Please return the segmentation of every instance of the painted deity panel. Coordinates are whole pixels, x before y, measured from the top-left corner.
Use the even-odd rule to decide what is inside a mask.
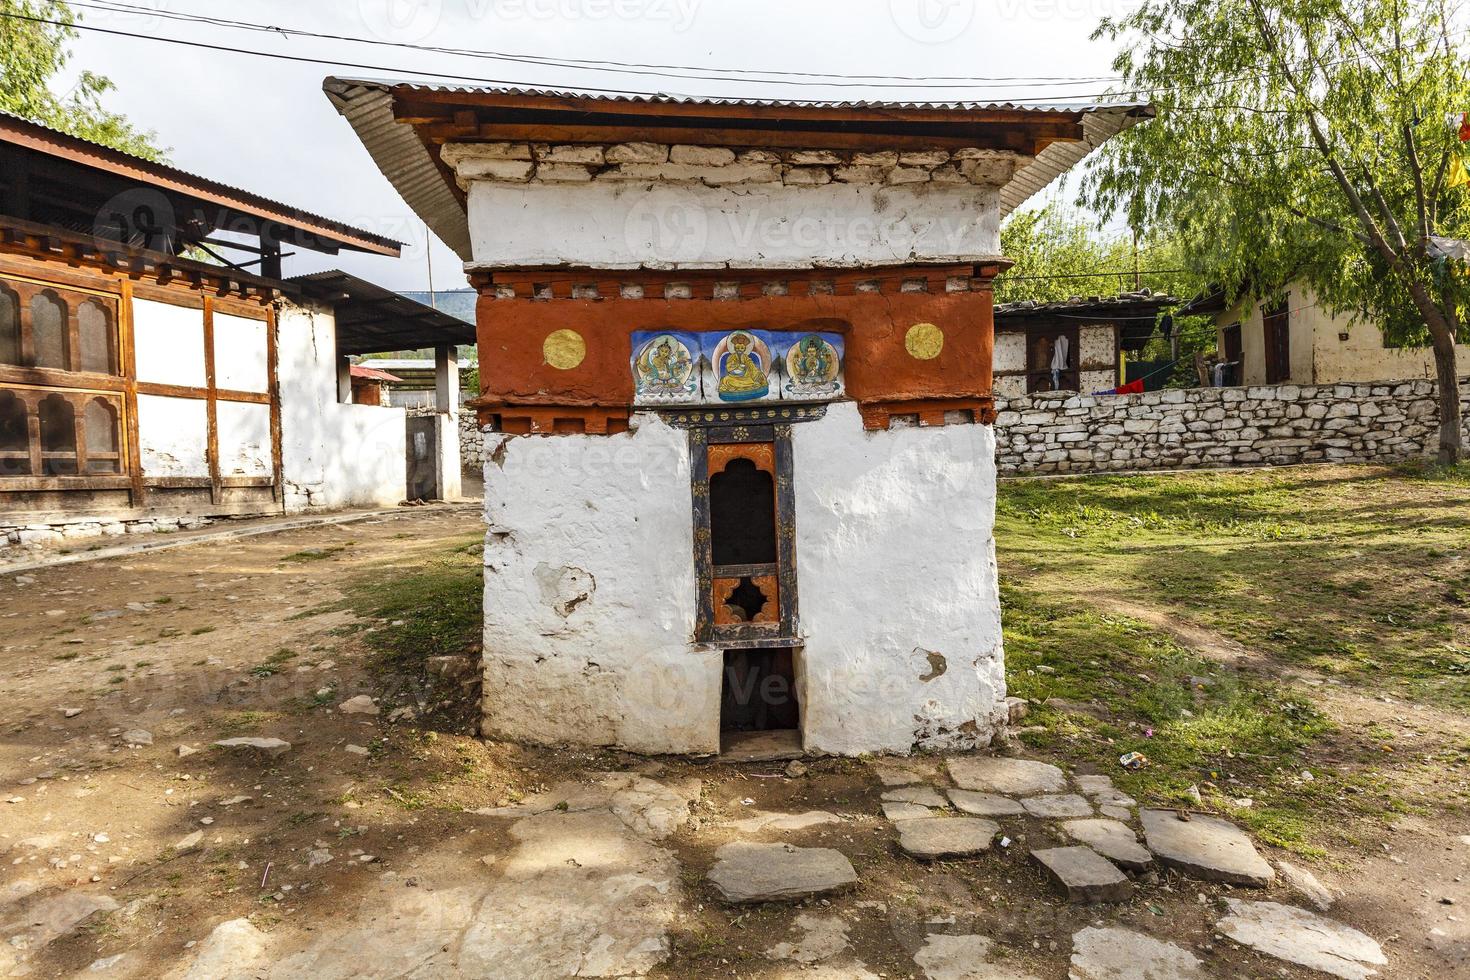
[[[772,335],[766,331],[736,330],[726,334],[703,334],[705,357],[704,383],[705,401],[720,403],[746,403],[778,400],[780,396],[778,369],[772,353]]]
[[[744,329],[724,332],[669,331],[642,331],[632,333],[631,371],[634,383],[636,405],[735,404],[778,401],[828,401],[844,397],[844,340],[840,334],[824,332],[785,332]]]
[[[635,404],[689,404],[699,402],[701,385],[700,366],[701,356],[700,335],[690,332],[668,331],[664,332],[634,332],[633,337],[632,374],[635,381]]]
[[[840,335],[814,332],[805,334],[785,333],[777,334],[776,338],[782,374],[781,384],[782,398],[790,400],[828,400],[842,397],[844,390],[842,374],[843,340]]]

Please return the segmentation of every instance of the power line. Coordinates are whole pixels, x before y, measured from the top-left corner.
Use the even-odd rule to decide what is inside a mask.
[[[1081,85],[1123,81],[1122,76],[917,76],[874,74],[827,73],[774,69],[756,69],[629,62],[600,59],[555,58],[530,54],[418,44],[313,31],[185,12],[157,10],[132,4],[67,0],[68,6],[112,13],[131,13],[158,18],[274,34],[287,37],[304,37],[397,48],[429,53],[514,62],[541,66],[586,69],[615,73],[702,80],[740,80],[754,83],[846,87],[883,87],[920,84],[927,88],[982,88],[999,86],[972,84],[935,86],[932,82],[1000,82],[1044,86]],[[767,77],[711,78],[710,74],[740,76],[784,76],[780,78]],[[794,79],[817,79],[813,81],[798,81]]]

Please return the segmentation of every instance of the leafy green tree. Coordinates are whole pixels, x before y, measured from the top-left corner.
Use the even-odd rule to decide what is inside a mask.
[[[110,79],[89,71],[80,72],[71,90],[64,96],[57,95],[50,86],[71,60],[66,43],[76,37],[75,16],[67,4],[53,0],[0,0],[0,110],[151,160],[163,160],[167,154],[157,145],[155,133],[136,129],[124,117],[103,107],[103,97],[116,87]]]
[[[1110,142],[1084,187],[1084,199],[1103,213],[1125,212],[1135,228],[1152,228],[1182,245],[1185,261],[1238,296],[1266,299],[1293,278],[1307,281],[1330,309],[1365,311],[1383,326],[1389,343],[1431,343],[1435,355],[1440,407],[1439,459],[1451,463],[1464,453],[1455,346],[1470,290],[1463,262],[1443,258],[1444,239],[1470,238],[1470,188],[1459,181],[1470,149],[1456,134],[1461,112],[1470,111],[1470,64],[1455,41],[1465,33],[1443,0],[1146,0],[1126,17],[1105,19],[1096,35],[1122,42],[1115,64],[1132,96],[1154,100],[1160,116]]]

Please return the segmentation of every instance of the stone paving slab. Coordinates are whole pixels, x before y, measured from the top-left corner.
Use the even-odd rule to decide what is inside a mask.
[[[824,848],[800,848],[788,844],[737,842],[721,846],[716,852],[716,863],[706,877],[727,902],[738,903],[773,901],[791,901],[841,890],[856,884],[857,876],[848,858],[836,850]]]
[[[1200,960],[1184,949],[1129,929],[1089,927],[1073,935],[1073,951],[1070,961],[1069,980],[1206,980],[1207,976]]]
[[[947,768],[953,780],[961,789],[1022,796],[1063,792],[1067,786],[1065,776],[1059,768],[1045,763],[1005,757],[958,757],[947,760]]]
[[[913,785],[883,792],[881,798],[884,802],[905,802],[935,808],[946,809],[949,804],[947,799],[935,787],[926,785]]]
[[[899,801],[897,802],[883,802],[882,807],[884,817],[892,822],[914,819],[920,819],[934,816],[933,812],[928,807],[913,803]]]
[[[1216,925],[1217,931],[1235,941],[1271,956],[1348,980],[1365,980],[1377,972],[1374,967],[1385,966],[1387,961],[1378,943],[1354,928],[1305,910],[1272,902],[1250,902],[1226,898],[1230,913]]]
[[[902,849],[911,856],[923,859],[970,856],[988,850],[1000,827],[992,821],[973,817],[930,817],[922,819],[905,820],[897,824]]]
[[[1010,965],[988,961],[994,945],[992,941],[981,935],[958,935],[932,934],[927,937],[924,944],[914,955],[914,961],[926,980],[1038,980],[1033,974],[1018,972]]]
[[[1135,832],[1125,824],[1117,821],[1104,819],[1067,820],[1061,824],[1062,829],[1070,836],[1126,870],[1143,871],[1153,863],[1153,855],[1138,842]]]
[[[1111,903],[1125,901],[1132,893],[1133,883],[1113,864],[1087,846],[1073,846],[1034,850],[1030,852],[1031,858],[1048,872],[1053,881],[1062,887],[1069,901],[1080,904]]]
[[[1161,862],[1200,879],[1257,887],[1267,887],[1275,877],[1274,869],[1257,853],[1247,834],[1226,820],[1193,813],[1190,820],[1181,820],[1174,810],[1146,809],[1141,813],[1146,845]]]
[[[1094,814],[1091,806],[1083,796],[1072,794],[1060,794],[1029,797],[1022,800],[1022,804],[1027,812],[1033,816],[1046,819],[1060,819],[1090,817]]]
[[[949,789],[948,795],[955,808],[969,814],[986,817],[999,816],[1020,815],[1026,812],[1020,802],[1009,797],[995,794],[956,789]]]

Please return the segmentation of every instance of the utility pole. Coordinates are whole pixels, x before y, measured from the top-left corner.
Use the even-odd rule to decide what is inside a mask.
[[[434,287],[432,263],[432,239],[426,222],[424,228],[426,248],[426,258],[428,273],[428,283],[431,307],[437,310],[437,305]]]

